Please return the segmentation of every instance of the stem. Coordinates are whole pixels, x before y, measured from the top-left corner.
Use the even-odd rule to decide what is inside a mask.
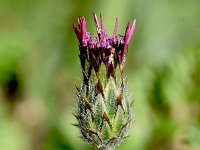
[[[100,147],[102,148],[97,148],[97,150],[114,150],[110,147]]]

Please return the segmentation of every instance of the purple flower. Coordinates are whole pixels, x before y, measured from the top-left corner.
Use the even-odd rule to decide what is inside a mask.
[[[100,14],[100,25],[97,18],[97,17],[95,13],[93,13],[95,23],[97,32],[97,36],[95,36],[92,40],[92,36],[90,32],[87,32],[86,26],[86,22],[84,17],[78,17],[78,27],[73,23],[72,27],[75,32],[80,44],[80,57],[83,71],[85,67],[85,63],[86,59],[90,62],[92,62],[93,66],[91,67],[97,67],[97,72],[99,66],[103,61],[108,69],[110,65],[111,65],[118,64],[121,66],[123,65],[127,51],[128,44],[129,44],[132,37],[133,36],[136,24],[136,20],[134,20],[131,26],[128,22],[124,35],[117,35],[118,22],[118,18],[116,18],[116,21],[114,29],[113,35],[108,35],[104,26],[104,24],[102,16]]]

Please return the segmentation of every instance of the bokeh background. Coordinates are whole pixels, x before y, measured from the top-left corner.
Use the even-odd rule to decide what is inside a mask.
[[[194,0],[84,0],[1,0],[0,3],[0,150],[91,150],[93,149],[78,138],[80,132],[70,124],[76,121],[72,114],[76,102],[75,89],[75,84],[81,83],[81,75],[80,64],[78,58],[78,42],[74,33],[71,27],[72,22],[77,22],[77,16],[85,16],[88,30],[95,34],[95,27],[92,15],[93,10],[98,14],[102,14],[107,32],[112,34],[116,15],[119,19],[119,34],[124,34],[125,28],[128,21],[132,22],[134,18],[138,19],[134,37],[131,42],[129,48],[125,71],[128,79],[129,90],[135,100],[134,107],[135,117],[136,121],[133,126],[129,138],[122,143],[118,150],[198,150],[200,149],[200,6],[200,0]]]

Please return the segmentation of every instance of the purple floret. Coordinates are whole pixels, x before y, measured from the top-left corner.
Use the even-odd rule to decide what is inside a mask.
[[[128,22],[124,35],[117,35],[118,22],[118,18],[116,18],[113,35],[109,35],[107,34],[105,29],[103,20],[100,14],[100,25],[97,18],[97,17],[95,13],[93,13],[96,28],[97,32],[97,37],[92,38],[91,32],[87,32],[86,26],[86,22],[84,17],[78,17],[78,29],[75,24],[74,22],[72,26],[72,27],[75,32],[80,44],[80,55],[84,55],[85,56],[80,56],[81,58],[85,58],[80,61],[85,61],[86,58],[91,59],[94,61],[98,62],[97,67],[101,62],[102,61],[109,67],[112,62],[110,57],[117,56],[112,59],[116,59],[114,61],[121,65],[123,64],[125,56],[126,56],[128,44],[129,44],[132,37],[133,36],[136,24],[136,20],[134,20],[131,26]]]

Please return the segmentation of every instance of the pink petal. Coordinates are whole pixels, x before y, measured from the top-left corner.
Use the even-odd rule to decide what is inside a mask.
[[[81,20],[81,34],[82,42],[82,44],[84,39],[85,41],[86,35],[86,22],[84,17],[82,17]]]
[[[130,33],[130,23],[128,22],[125,32],[124,39],[124,47],[122,51],[120,59],[120,63],[122,64],[126,53],[127,51],[128,41]]]
[[[93,12],[94,19],[96,27],[97,32],[100,39],[100,35],[101,33],[98,21],[97,17],[95,12]]]
[[[130,28],[130,23],[128,22],[125,32],[124,39],[125,45],[128,44],[127,42],[129,38]]]
[[[105,30],[104,25],[103,19],[100,13],[100,17],[101,29],[104,30]]]
[[[116,35],[118,27],[118,17],[116,17],[116,20],[114,30],[113,35],[115,39]]]
[[[80,33],[75,24],[74,22],[72,26],[72,27],[75,32],[77,37],[80,43],[81,40]]]
[[[78,17],[78,26],[80,30],[81,27],[81,17]]]
[[[129,36],[127,40],[127,45],[129,43],[134,33],[134,32],[136,25],[136,18],[133,22],[132,26],[129,32]]]

